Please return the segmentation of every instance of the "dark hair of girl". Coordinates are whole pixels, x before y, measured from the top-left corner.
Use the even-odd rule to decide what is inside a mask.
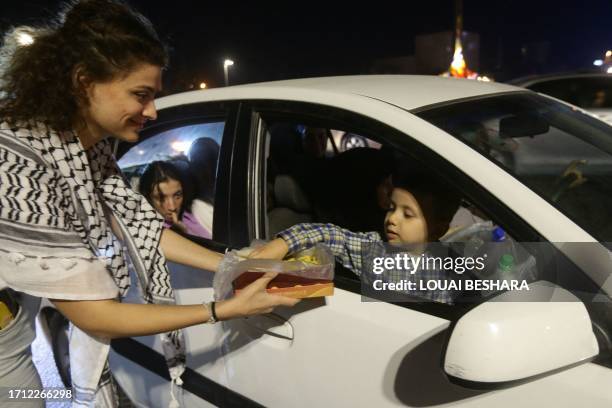
[[[153,194],[155,189],[160,183],[175,180],[180,182],[183,192],[183,202],[177,217],[181,218],[185,209],[190,208],[194,195],[192,189],[193,182],[186,173],[188,171],[186,162],[183,170],[179,168],[181,163],[174,164],[170,162],[154,161],[147,165],[142,174],[139,181],[139,191],[153,206]]]
[[[56,23],[43,28],[16,28],[6,34],[0,52],[0,118],[14,125],[41,122],[58,132],[72,129],[79,120],[79,108],[87,103],[84,91],[74,78],[77,71],[93,82],[104,82],[127,74],[139,64],[146,63],[162,67],[167,65],[167,50],[146,18],[119,0],[82,0],[68,3],[59,15]],[[34,38],[30,45],[20,45],[17,39],[25,33]]]

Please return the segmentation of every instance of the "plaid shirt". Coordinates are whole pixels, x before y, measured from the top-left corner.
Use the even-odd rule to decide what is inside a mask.
[[[363,233],[350,231],[332,224],[310,223],[301,223],[278,233],[277,237],[281,238],[288,244],[290,254],[311,247],[318,243],[325,243],[343,266],[349,269],[361,277],[364,265],[371,265],[373,257],[383,257],[388,254],[384,247],[382,237],[376,232]],[[380,278],[387,282],[398,282],[405,280],[417,282],[422,281],[435,280],[446,281],[452,276],[446,271],[423,269],[414,274],[404,270],[387,270]],[[431,290],[425,291],[413,290],[406,293],[412,296],[432,300],[436,302],[452,304],[456,293],[450,290]]]

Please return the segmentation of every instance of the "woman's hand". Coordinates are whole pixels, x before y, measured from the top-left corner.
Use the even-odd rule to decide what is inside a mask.
[[[282,260],[287,254],[289,248],[285,241],[281,238],[277,238],[262,246],[255,249],[248,255],[248,258],[253,259],[273,259]]]
[[[240,317],[248,316],[265,313],[270,313],[277,306],[293,306],[299,302],[299,299],[295,299],[283,296],[268,294],[266,288],[270,281],[276,277],[278,273],[266,272],[263,276],[247,286],[234,297],[225,301],[218,302],[216,306],[216,311],[217,317],[221,320],[225,320]]]

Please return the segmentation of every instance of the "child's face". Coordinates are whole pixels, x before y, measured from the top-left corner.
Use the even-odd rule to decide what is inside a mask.
[[[164,217],[166,221],[172,223],[176,222],[178,215],[180,212],[183,202],[183,191],[181,183],[177,180],[171,179],[167,179],[167,181],[161,182],[155,187],[152,193],[152,199],[155,209]]]
[[[422,243],[427,242],[428,233],[427,228],[427,224],[420,206],[414,196],[406,190],[399,188],[394,188],[391,195],[391,203],[389,208],[385,217],[385,232],[388,242],[393,243]]]

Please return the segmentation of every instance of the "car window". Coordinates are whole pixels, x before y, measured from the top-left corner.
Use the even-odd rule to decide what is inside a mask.
[[[215,189],[216,185],[218,158],[225,124],[222,120],[174,127],[153,135],[130,148],[117,163],[135,190],[144,194],[166,220],[166,226],[187,234],[212,239]],[[178,183],[167,181],[179,177]],[[166,180],[163,184],[155,181]]]
[[[539,82],[531,85],[527,88],[555,97],[586,109],[612,108],[612,77],[608,78],[592,77],[575,77]]]
[[[504,168],[546,199],[601,242],[612,242],[612,215],[609,210],[612,203],[612,127],[579,112],[567,106],[537,95],[515,94],[468,101],[422,111],[418,115],[463,141]]]
[[[396,213],[397,200],[403,198],[394,196],[393,186],[401,185],[401,177],[419,179],[409,184],[421,189],[437,185],[435,200],[417,190],[412,192],[415,199],[421,201],[421,211],[428,224],[428,230],[421,232],[417,229],[407,230],[409,238],[423,232],[428,242],[441,241],[459,257],[467,250],[473,256],[490,248],[487,269],[496,269],[503,255],[511,255],[523,277],[531,282],[538,278],[537,266],[528,249],[522,247],[490,211],[484,212],[477,204],[470,201],[461,190],[428,169],[429,165],[408,152],[386,143],[384,134],[371,135],[364,131],[310,122],[308,126],[318,130],[308,133],[303,132],[305,126],[297,120],[292,122],[286,121],[267,121],[266,126],[267,146],[265,180],[266,237],[270,239],[297,224],[321,224],[325,226],[293,229],[299,236],[296,241],[307,242],[310,236],[323,236],[338,247],[336,273],[339,278],[359,280],[358,264],[363,266],[367,261],[364,254],[357,263],[355,257],[361,257],[367,245],[378,245],[397,238],[396,227],[385,223],[386,216]],[[368,141],[368,146],[354,148],[331,155],[322,150],[307,150],[304,134],[313,134],[331,137],[335,133],[356,135]],[[452,304],[460,300],[473,301],[491,295],[490,291],[463,292],[459,291],[446,298],[434,298],[443,303]],[[416,216],[412,213],[400,215],[405,219]],[[497,242],[494,249],[487,244]],[[339,227],[342,231],[334,229],[329,224]]]
[[[267,178],[267,206],[269,215],[267,229],[271,235],[299,220],[309,221],[313,219],[310,213],[316,213],[319,221],[324,220],[341,224],[346,227],[361,231],[368,230],[380,230],[380,224],[374,215],[359,213],[359,200],[353,198],[356,202],[346,205],[340,202],[342,195],[347,201],[352,193],[366,196],[365,192],[375,181],[373,175],[366,180],[368,171],[359,161],[361,157],[369,157],[368,152],[377,152],[382,145],[360,134],[339,129],[304,124],[297,122],[276,122],[268,125]],[[377,168],[373,162],[369,173],[385,171],[381,168]]]

